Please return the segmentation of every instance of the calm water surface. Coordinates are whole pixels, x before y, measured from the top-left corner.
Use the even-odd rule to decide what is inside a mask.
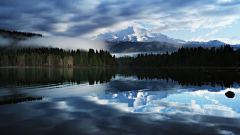
[[[22,69],[0,69],[0,134],[94,134],[98,135],[113,134],[129,134],[164,135],[172,134],[177,135],[186,134],[195,135],[218,134],[229,135],[240,134],[240,74],[237,72],[223,72],[219,69],[204,70],[207,72],[199,72],[199,69],[188,69],[126,68],[115,69],[105,68],[82,68],[76,69],[42,68]],[[225,93],[230,90],[235,93],[235,98],[226,98]]]

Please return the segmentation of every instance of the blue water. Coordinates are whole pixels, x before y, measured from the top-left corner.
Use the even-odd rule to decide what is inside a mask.
[[[208,134],[240,134],[240,88],[237,84],[229,88],[219,86],[213,87],[209,85],[197,86],[189,86],[181,85],[176,81],[167,81],[163,79],[143,79],[139,80],[137,76],[124,76],[120,74],[115,74],[108,82],[89,84],[86,80],[81,83],[76,83],[70,73],[69,79],[65,76],[65,83],[48,83],[50,84],[31,83],[27,85],[7,84],[0,88],[0,134],[93,134],[99,135],[112,134],[158,134],[162,135],[175,134],[179,135],[192,134],[199,134],[203,135]],[[228,90],[235,93],[235,98],[228,98],[224,95]]]

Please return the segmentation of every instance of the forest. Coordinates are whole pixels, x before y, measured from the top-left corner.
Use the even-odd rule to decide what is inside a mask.
[[[14,38],[21,39],[21,37],[29,37],[38,36],[42,37],[44,35],[40,34],[25,32],[11,31],[8,30],[0,29],[0,35],[4,35],[3,38]]]
[[[240,60],[240,49],[236,50],[235,50],[229,45],[225,45],[218,48],[214,47],[210,48],[211,49],[200,47],[190,48],[186,47],[185,49],[184,47],[177,49],[179,50],[170,54],[168,52],[161,54],[140,54],[135,58],[127,56],[118,58],[117,59],[121,66],[145,67],[235,67],[239,66]]]
[[[49,67],[87,67],[91,66],[98,67],[109,67],[118,66],[118,62],[116,61],[115,56],[112,56],[109,52],[101,50],[99,50],[89,49],[89,51],[77,49],[78,50],[65,50],[57,48],[49,48],[45,47],[39,48],[25,48],[13,49],[9,49],[5,47],[0,47],[0,67],[9,66],[22,66],[27,67],[25,66],[36,67],[40,66]]]
[[[36,36],[41,37],[44,35],[34,33],[24,32],[12,31],[0,29],[0,35],[4,37],[2,38],[7,38],[17,40],[11,44],[11,47],[5,46],[0,46],[0,67],[7,67],[11,66],[18,67],[43,67],[41,66],[48,67],[109,67],[118,66],[118,62],[116,61],[115,56],[112,56],[108,51],[100,50],[89,49],[88,51],[79,49],[75,50],[64,50],[59,48],[43,47],[38,47],[40,48],[34,47],[19,47],[17,48],[14,46],[17,41],[22,40],[26,40],[26,38],[32,37]]]

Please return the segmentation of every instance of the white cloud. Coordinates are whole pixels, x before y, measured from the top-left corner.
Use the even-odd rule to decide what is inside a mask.
[[[207,35],[211,33],[209,33],[207,34],[204,36],[200,36],[196,37],[195,36],[192,38],[188,40],[185,41],[195,41],[204,42],[208,42],[210,40],[218,40],[227,44],[236,45],[236,44],[240,44],[240,40],[239,39],[227,38],[206,38],[209,36],[206,36]]]
[[[148,1],[144,0],[133,0],[129,1],[125,0],[118,1],[98,0],[93,0],[90,2],[87,0],[75,1],[53,0],[49,2],[46,0],[39,1],[35,0],[24,0],[20,2],[15,2],[7,0],[2,0],[0,3],[0,23],[1,29],[15,30],[19,31],[38,32],[47,35],[57,36],[86,37],[91,37],[110,32],[122,30],[132,26],[135,28],[144,28],[141,25],[134,22],[140,22],[144,24],[153,25],[157,27],[150,29],[146,29],[150,32],[159,33],[171,31],[188,30],[193,34],[197,34],[196,30],[209,29],[213,29],[212,33],[206,33],[201,36],[195,37],[192,39],[199,41],[209,41],[209,36],[218,32],[221,28],[225,28],[235,23],[237,19],[239,19],[240,5],[238,1],[230,0],[219,0],[215,1],[203,0],[200,1],[192,0],[187,1],[183,0],[163,0],[159,1],[151,0]],[[228,43],[240,43],[238,39],[233,39],[229,36],[220,40]],[[7,7],[1,5],[8,5]],[[139,37],[142,35],[136,35]]]
[[[215,39],[228,44],[235,45],[236,44],[240,44],[240,40],[238,39],[224,38],[215,38]]]
[[[191,29],[191,33],[195,32],[196,30],[195,29]]]
[[[65,49],[84,49],[88,50],[90,48],[101,50],[100,49],[106,50],[107,48],[104,42],[103,41],[95,40],[90,40],[78,37],[70,37],[54,36],[50,36],[48,37],[32,38],[25,41],[20,41],[19,44],[22,45],[30,46],[34,45],[41,46],[48,46],[57,47]]]
[[[218,29],[214,29],[216,30],[213,30],[209,33],[204,36],[206,37],[212,35],[220,31]]]
[[[204,109],[206,110],[206,114],[215,116],[228,117],[240,117],[240,114],[232,110],[232,108],[224,106],[216,105],[204,105],[203,108]]]
[[[152,31],[159,32],[174,30],[191,30],[191,32],[199,28],[214,28],[223,27],[231,24],[239,18],[239,13],[240,11],[239,4],[234,1],[227,0],[209,1],[205,0],[199,1],[192,0],[188,1],[170,0],[155,1],[151,0],[147,1],[143,0],[135,0],[129,1],[125,0],[119,1],[95,0],[90,2],[86,0],[78,1],[58,1],[54,0],[50,2],[44,1],[38,1],[34,0],[30,1],[26,0],[23,2],[16,4],[11,1],[3,0],[1,5],[9,5],[7,9],[0,5],[1,13],[1,19],[0,20],[2,28],[8,29],[42,31],[49,32],[53,35],[88,36],[126,28],[129,26],[135,26],[137,21],[140,21],[147,24],[150,24],[158,26]],[[163,24],[170,21],[171,23]],[[25,8],[31,6],[31,8]]]
[[[218,0],[219,3],[222,3],[231,2],[231,0]]]
[[[185,41],[194,41],[205,42],[210,41],[208,39],[204,39],[203,36],[201,36],[195,37],[194,35],[194,37],[188,40]]]

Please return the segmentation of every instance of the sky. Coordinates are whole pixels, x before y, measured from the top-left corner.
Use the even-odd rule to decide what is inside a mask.
[[[87,37],[97,36],[99,34],[103,34],[111,31],[112,32],[122,30],[132,26],[135,27],[144,28],[153,33],[161,33],[173,38],[189,41],[201,41],[218,40],[230,44],[240,44],[240,36],[239,32],[240,28],[240,0],[23,0],[19,1],[13,0],[0,0],[0,29],[31,32],[43,34],[45,36]]]

